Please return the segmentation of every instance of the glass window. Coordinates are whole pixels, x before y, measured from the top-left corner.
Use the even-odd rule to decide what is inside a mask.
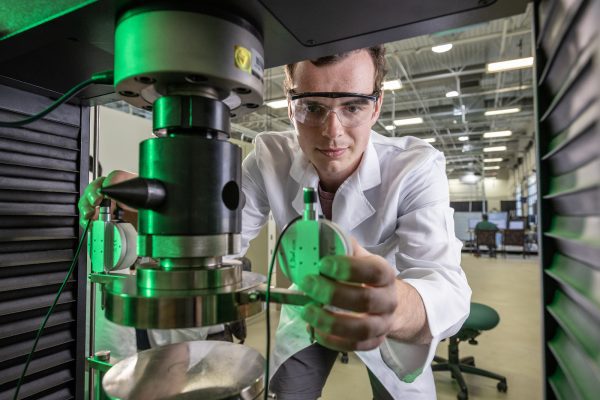
[[[522,195],[521,186],[517,185],[515,192],[516,208],[516,216],[521,217],[523,213],[522,212],[522,203],[521,198],[522,200]]]
[[[528,215],[535,215],[537,211],[536,209],[537,205],[537,179],[535,174],[531,174],[527,179],[528,188],[527,186],[528,195],[527,198],[528,211]]]

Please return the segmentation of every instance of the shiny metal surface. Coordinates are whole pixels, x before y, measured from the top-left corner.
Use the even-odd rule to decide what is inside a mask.
[[[269,294],[270,302],[274,303],[301,306],[303,306],[313,301],[313,300],[301,291],[283,288],[271,287]],[[258,300],[262,301],[266,301],[267,284],[262,284],[255,290],[249,293],[248,292],[249,301],[254,301]]]
[[[237,234],[221,234],[217,235],[181,236],[138,235],[138,254],[141,256],[146,256],[154,258],[181,258],[204,257],[214,257],[240,253],[241,247],[241,235]]]
[[[139,288],[154,289],[168,289],[172,290],[181,289],[205,289],[231,287],[242,282],[242,272],[241,263],[238,262],[234,264],[224,264],[217,268],[175,268],[168,271],[156,268],[143,267],[138,267],[136,272],[137,276],[137,284]]]
[[[116,90],[124,100],[137,107],[150,109],[159,96],[176,93],[193,93],[199,90],[202,96],[208,93],[210,97],[222,101],[229,98],[229,107],[238,116],[251,112],[262,103],[264,58],[262,40],[255,35],[255,30],[241,18],[236,18],[234,22],[216,16],[181,10],[159,10],[145,11],[140,6],[137,12],[118,20],[115,32],[115,82]],[[178,29],[155,29],[164,26],[174,26]]]
[[[126,400],[140,399],[147,400],[170,399],[232,400],[247,400],[256,399],[262,393],[264,384],[264,358],[254,349],[236,344],[217,341],[192,341],[165,346],[141,352],[119,362],[108,371],[103,380],[103,388],[110,397]]]
[[[232,286],[210,289],[176,290],[147,289],[138,287],[136,277],[130,276],[116,280],[106,285],[105,290],[105,307],[106,317],[113,322],[123,325],[144,328],[166,329],[205,326],[234,321],[251,316],[263,310],[263,305],[260,301],[248,302],[243,299],[242,293],[252,290],[265,281],[265,277],[259,274],[248,272],[243,272],[241,283]]]

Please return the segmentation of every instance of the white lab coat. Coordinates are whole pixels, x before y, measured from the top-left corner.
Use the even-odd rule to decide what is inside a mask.
[[[333,204],[332,219],[369,251],[385,258],[397,269],[397,276],[413,286],[423,299],[433,340],[430,345],[413,345],[388,339],[377,349],[356,353],[396,399],[435,399],[435,388],[430,365],[439,341],[456,333],[468,315],[471,291],[460,265],[461,242],[454,235],[453,211],[449,206],[449,197],[444,155],[422,140],[412,137],[388,138],[373,132],[359,168],[338,188]],[[319,179],[315,169],[301,151],[294,132],[259,134],[255,140],[255,149],[243,162],[242,188],[247,199],[243,212],[242,247],[244,253],[251,239],[257,235],[271,211],[279,231],[290,221],[303,212],[303,187],[317,187]],[[271,368],[273,374],[286,359],[311,343],[298,307],[284,306],[281,313]]]

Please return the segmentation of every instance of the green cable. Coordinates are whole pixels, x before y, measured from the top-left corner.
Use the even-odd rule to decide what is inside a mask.
[[[266,317],[266,357],[264,395],[264,400],[268,400],[269,390],[269,375],[270,353],[270,306],[270,290],[273,271],[278,250],[280,246],[282,238],[287,230],[297,221],[302,219],[302,217],[298,216],[285,226],[276,242],[269,266],[267,277],[267,286],[265,295]]]
[[[17,384],[13,400],[17,400],[19,392],[31,360],[36,348],[42,332],[60,297],[69,279],[72,274],[78,258],[80,251],[88,230],[91,221],[89,219],[80,240],[70,267],[58,291],[53,303],[50,307],[41,325],[38,330],[33,346],[28,356],[22,373]]]
[[[46,109],[37,114],[18,121],[0,121],[0,127],[20,127],[36,121],[42,118],[64,103],[69,100],[86,87],[95,84],[113,84],[114,76],[113,71],[107,71],[103,72],[97,73],[90,78],[76,85],[58,99]]]

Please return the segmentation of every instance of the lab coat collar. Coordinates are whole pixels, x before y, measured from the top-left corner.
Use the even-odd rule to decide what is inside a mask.
[[[363,192],[381,184],[381,174],[379,160],[373,142],[373,136],[377,134],[372,132],[365,152],[358,168],[337,190],[333,205],[333,221],[349,232],[369,217],[374,214],[375,210]],[[300,150],[295,155],[290,172],[290,176],[299,183],[298,191],[292,203],[293,207],[301,216],[304,210],[303,193],[303,187],[317,187],[319,180],[318,174],[313,166]]]

